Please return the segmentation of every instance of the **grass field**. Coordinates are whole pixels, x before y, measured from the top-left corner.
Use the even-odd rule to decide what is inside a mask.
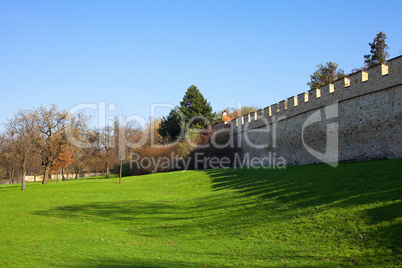
[[[94,179],[89,178],[56,183],[52,181],[45,185],[38,183],[29,183],[25,192],[20,192],[20,185],[0,185],[0,266],[31,267],[233,267],[354,267],[401,267],[402,223],[402,159],[355,163],[343,163],[335,169],[324,164],[289,167],[285,170],[245,169],[227,169],[165,173],[125,178],[120,186],[117,178],[107,179]]]

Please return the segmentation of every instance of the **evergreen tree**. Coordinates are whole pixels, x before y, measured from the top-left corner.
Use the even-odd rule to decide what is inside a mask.
[[[202,117],[208,120],[210,124],[215,124],[215,113],[213,113],[211,105],[207,101],[195,85],[191,85],[188,89],[184,96],[182,101],[180,104],[180,110],[183,114],[185,119],[186,124],[191,121],[190,128],[195,129],[208,128],[207,123],[204,119],[193,119],[197,117]]]
[[[187,90],[179,107],[172,109],[167,117],[163,117],[158,129],[158,133],[164,138],[170,141],[175,141],[182,133],[182,129],[185,130],[184,134],[188,131],[187,127],[187,123],[190,123],[189,129],[201,129],[209,127],[207,121],[202,119],[200,117],[207,119],[211,125],[216,123],[216,117],[212,110],[211,106],[200,92],[196,86],[192,85]]]
[[[168,141],[173,141],[177,139],[181,133],[182,125],[179,107],[174,107],[176,108],[172,109],[167,117],[163,117],[157,131],[159,135],[160,135],[164,138],[170,140]]]
[[[317,69],[311,76],[310,74],[311,80],[306,84],[309,85],[311,89],[318,88],[323,85],[325,84],[334,82],[336,80],[345,76],[344,73],[343,69],[338,69],[338,64],[331,62],[327,62],[325,66],[323,64],[319,64],[317,65]]]
[[[370,54],[364,56],[365,60],[365,63],[370,67],[380,63],[385,63],[387,58],[390,56],[387,52],[388,46],[385,42],[386,38],[387,38],[386,34],[381,31],[381,32],[378,33],[374,39],[373,43],[369,43],[371,49],[370,50]]]

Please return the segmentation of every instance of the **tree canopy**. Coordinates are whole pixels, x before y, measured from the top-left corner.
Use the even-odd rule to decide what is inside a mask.
[[[182,123],[180,112],[180,110],[178,106],[177,106],[173,109],[172,109],[167,117],[163,117],[159,126],[158,130],[158,134],[165,138],[166,138],[170,140],[175,140],[179,137],[181,133]]]
[[[309,85],[311,89],[318,88],[323,85],[325,84],[334,82],[336,80],[345,76],[344,71],[343,69],[338,69],[338,64],[331,62],[326,62],[326,64],[325,65],[321,64],[316,65],[317,69],[311,76],[310,74],[310,80],[311,81],[306,84]]]
[[[370,54],[368,54],[364,56],[365,60],[365,64],[367,64],[369,68],[370,67],[380,63],[385,63],[387,58],[389,57],[387,50],[389,48],[386,42],[387,37],[386,34],[381,31],[376,35],[376,36],[373,41],[373,43],[369,43],[371,49],[370,50]]]
[[[215,119],[214,120],[215,115],[212,111],[212,108],[210,104],[204,97],[196,86],[192,85],[187,90],[180,105],[179,109],[183,114],[185,118],[186,123],[190,123],[189,128],[196,129],[206,128],[209,123],[213,124]]]
[[[171,110],[168,116],[162,118],[158,131],[158,132],[162,137],[171,141],[176,139],[180,136],[183,128],[186,132],[188,129],[200,129],[207,128],[208,124],[214,124],[216,120],[215,113],[212,112],[212,108],[209,102],[204,97],[195,85],[191,85],[187,90],[180,105]]]

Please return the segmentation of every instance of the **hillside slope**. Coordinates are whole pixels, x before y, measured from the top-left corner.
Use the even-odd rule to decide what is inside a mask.
[[[401,265],[402,203],[402,159],[355,163],[343,163],[335,169],[326,165],[293,166],[283,170],[245,169],[226,169],[164,173],[124,178],[120,186],[117,179],[85,179],[42,185],[38,183],[28,183],[26,192],[21,192],[19,185],[0,185],[0,266],[37,267],[231,267],[331,267],[380,266],[392,267]]]

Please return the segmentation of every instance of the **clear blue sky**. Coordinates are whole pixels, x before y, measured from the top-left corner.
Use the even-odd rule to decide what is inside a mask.
[[[189,85],[195,84],[211,104],[215,111],[228,107],[235,107],[237,102],[264,107],[308,90],[309,75],[315,70],[316,64],[334,61],[347,72],[363,65],[363,55],[369,52],[369,44],[380,30],[388,35],[389,54],[391,58],[402,54],[402,1],[357,1],[331,2],[281,1],[133,1],[101,1],[97,0],[73,1],[36,1],[0,0],[0,89],[1,95],[0,122],[4,122],[19,108],[27,109],[53,103],[68,109],[80,103],[105,101],[117,105],[116,114],[150,116],[150,103],[166,102],[178,105]],[[160,110],[158,114],[167,114],[167,110]]]

